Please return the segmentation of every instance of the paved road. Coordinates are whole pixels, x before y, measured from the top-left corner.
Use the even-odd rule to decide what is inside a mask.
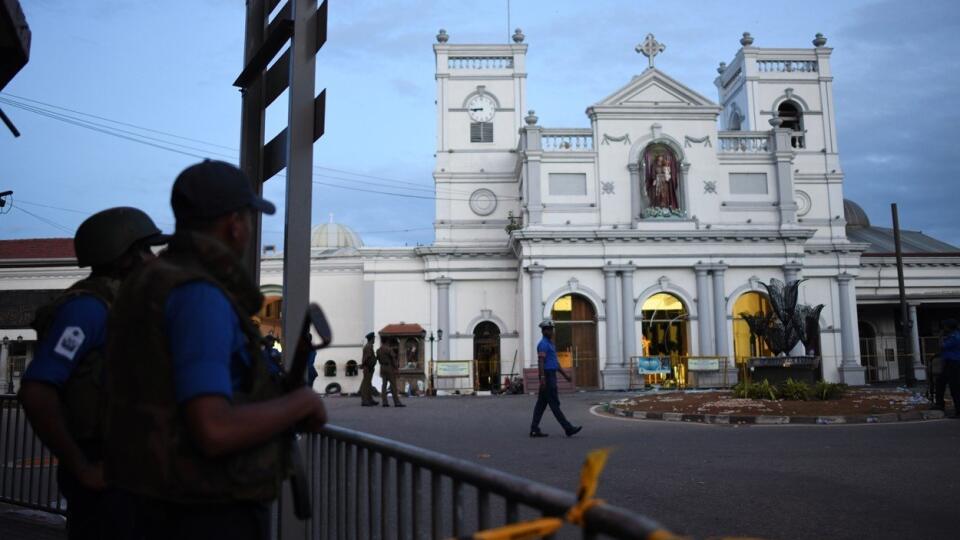
[[[567,440],[548,411],[542,426],[552,437],[537,440],[526,437],[535,396],[409,398],[405,409],[361,408],[358,398],[328,398],[331,422],[443,452],[569,490],[576,486],[582,458],[592,448],[615,446],[601,481],[598,496],[612,503],[647,514],[677,532],[703,537],[725,535],[753,535],[771,539],[953,538],[946,524],[957,527],[957,494],[960,487],[960,420],[841,426],[717,426],[601,417],[590,413],[591,405],[623,394],[581,393],[562,397],[563,407],[572,422],[586,426],[580,435]]]

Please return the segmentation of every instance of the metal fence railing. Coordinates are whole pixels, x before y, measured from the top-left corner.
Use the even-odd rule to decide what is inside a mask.
[[[337,426],[327,425],[322,432],[302,437],[314,519],[301,523],[292,518],[289,491],[285,489],[276,507],[276,538],[281,539],[407,539],[460,537],[497,526],[543,516],[561,516],[576,503],[575,494],[433,451]],[[56,460],[31,429],[15,395],[0,395],[0,501],[64,515],[67,506],[56,484]],[[586,511],[582,538],[645,538],[662,529],[655,521],[622,508],[601,504]]]
[[[57,460],[34,433],[15,395],[3,393],[0,397],[0,502],[13,504],[60,514],[66,514],[66,504],[59,490],[56,478]]]
[[[278,519],[278,538],[302,537],[309,540],[347,538],[405,539],[465,537],[482,530],[544,516],[563,516],[577,501],[573,493],[426,449],[329,424],[322,432],[305,438],[307,464],[314,518],[304,525],[289,519]],[[651,519],[618,507],[600,504],[586,511],[582,538],[645,539],[656,532],[667,537],[663,528]],[[279,505],[281,517],[289,500],[285,490]]]

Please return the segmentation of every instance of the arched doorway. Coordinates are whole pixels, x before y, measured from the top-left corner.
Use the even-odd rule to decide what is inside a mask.
[[[864,321],[860,321],[858,325],[861,355],[860,360],[862,366],[866,368],[866,382],[871,383],[877,382],[880,378],[880,372],[881,360],[878,354],[878,347],[876,331],[872,325]]]
[[[260,332],[263,336],[274,335],[282,344],[282,324],[281,320],[282,306],[282,296],[267,296],[264,301],[264,305],[256,316],[258,320]]]
[[[641,308],[642,348],[642,356],[670,357],[672,366],[680,366],[679,358],[689,355],[688,337],[689,333],[689,319],[687,310],[680,299],[668,293],[657,293],[645,300]],[[683,373],[676,376],[682,377]]]
[[[735,362],[739,365],[745,363],[748,358],[755,357],[774,356],[762,339],[752,333],[746,321],[741,317],[741,313],[754,314],[766,314],[771,312],[771,306],[767,297],[762,293],[751,291],[743,294],[734,302],[733,313],[733,337]]]
[[[500,329],[495,323],[488,321],[483,321],[476,326],[473,333],[474,357],[476,364],[476,372],[478,389],[482,391],[491,391],[499,389],[500,367]]]
[[[598,362],[597,325],[596,311],[592,303],[584,296],[577,294],[569,294],[556,299],[551,310],[551,317],[555,324],[555,345],[562,368],[574,367],[576,375],[576,383],[578,387],[594,388],[599,387]]]

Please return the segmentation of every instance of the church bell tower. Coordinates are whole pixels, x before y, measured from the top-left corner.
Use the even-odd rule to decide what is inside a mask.
[[[434,49],[436,61],[437,107],[436,159],[434,173],[436,196],[435,245],[502,245],[506,238],[505,228],[511,216],[520,216],[516,174],[518,134],[523,122],[526,82],[525,56],[527,49],[522,32],[518,28],[509,44],[451,44],[446,30],[439,31]]]

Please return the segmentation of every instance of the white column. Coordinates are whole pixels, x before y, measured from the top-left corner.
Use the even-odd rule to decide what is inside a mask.
[[[908,305],[911,327],[911,336],[913,355],[912,367],[914,371],[914,378],[917,380],[926,380],[926,372],[921,361],[921,354],[919,334],[919,322],[918,318],[917,305],[912,303]]]
[[[442,331],[448,338],[442,339],[438,342],[438,351],[437,360],[449,360],[449,344],[452,336],[449,330],[449,291],[452,280],[450,278],[442,277],[436,280],[438,291],[438,314],[437,329]]]
[[[783,266],[785,282],[789,284],[790,283],[796,281],[801,278],[800,274],[802,269],[802,264],[788,263]]]
[[[851,283],[854,277],[848,273],[837,275],[841,333],[841,364],[839,368],[843,382],[850,385],[865,385],[865,369],[860,365],[855,356],[855,336],[857,331],[853,321],[851,301]]]
[[[627,165],[629,173],[630,181],[631,213],[631,224],[635,227],[639,219],[641,211],[641,194],[643,186],[640,180],[639,167],[639,163],[631,163]]]
[[[718,265],[713,267],[713,304],[714,322],[715,354],[721,356],[726,356],[729,354],[727,336],[728,336],[726,307],[725,286],[725,271],[727,267],[724,265]]]
[[[694,267],[696,275],[697,299],[699,350],[699,354],[707,356],[715,354],[715,345],[712,339],[711,333],[712,329],[712,317],[708,276],[709,266],[698,265]]]
[[[606,345],[606,355],[605,366],[618,366],[622,364],[619,353],[618,318],[618,307],[616,283],[616,268],[604,268],[603,271],[605,279]]]
[[[6,394],[9,382],[8,378],[10,366],[9,365],[9,348],[7,342],[0,342],[0,394]]]
[[[542,282],[542,278],[545,267],[538,265],[531,265],[526,268],[530,276],[530,315],[534,336],[538,336],[537,329],[542,321],[543,317]]]
[[[621,295],[623,355],[621,361],[621,365],[630,366],[630,358],[636,354],[636,331],[635,308],[633,281],[634,271],[634,267],[621,267]]]

